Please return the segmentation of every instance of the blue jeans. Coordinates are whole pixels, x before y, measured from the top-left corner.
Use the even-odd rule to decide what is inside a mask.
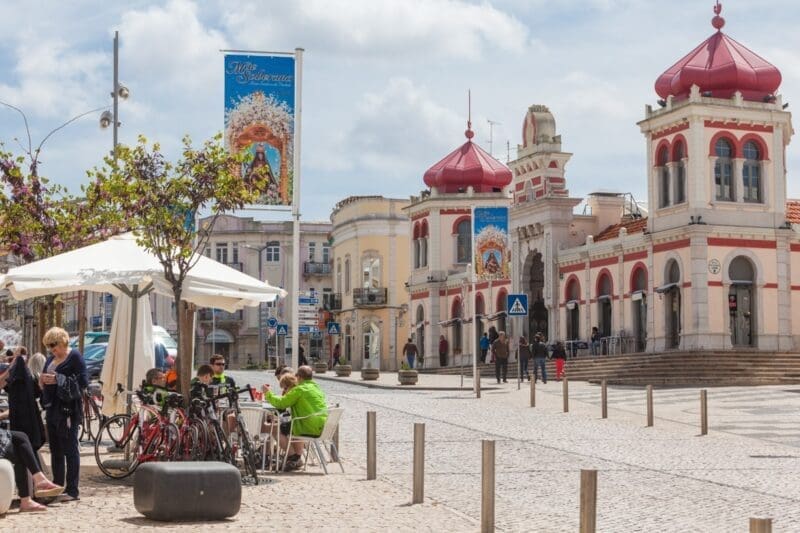
[[[546,364],[546,359],[540,357],[538,358],[534,358],[534,379],[538,379],[538,369],[541,367],[542,379],[545,384],[547,381]]]
[[[414,368],[415,356],[412,354],[407,354],[406,356],[409,367],[412,369]]]
[[[528,375],[529,358],[527,357],[520,357],[520,370],[521,368],[520,376],[521,378]]]
[[[51,454],[51,464],[53,476],[52,481],[59,485],[65,486],[65,493],[77,498],[79,494],[78,486],[79,482],[80,459],[78,433],[80,425],[74,422],[68,428],[64,418],[57,425],[48,416],[47,423],[48,438]]]
[[[599,355],[601,348],[601,341],[597,340],[595,341],[590,341],[591,356],[592,355]]]

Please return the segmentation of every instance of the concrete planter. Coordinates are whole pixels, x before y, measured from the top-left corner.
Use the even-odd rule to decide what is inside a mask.
[[[366,368],[361,370],[361,374],[362,380],[377,380],[379,376],[379,369],[371,368]]]
[[[410,369],[408,370],[402,370],[398,371],[398,377],[400,385],[415,385],[418,381],[418,374],[417,370]]]
[[[333,368],[338,377],[350,377],[352,370],[352,365],[337,365]]]
[[[327,363],[323,362],[316,362],[313,366],[314,373],[319,374],[324,374],[328,371],[328,367]]]

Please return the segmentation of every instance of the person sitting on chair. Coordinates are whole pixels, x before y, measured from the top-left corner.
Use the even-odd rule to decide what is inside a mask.
[[[327,418],[327,403],[325,395],[316,383],[312,380],[313,370],[308,366],[300,366],[297,371],[298,384],[289,390],[282,396],[276,396],[272,392],[268,383],[263,386],[266,401],[278,409],[290,408],[293,420],[292,427],[292,436],[320,437]],[[303,442],[292,442],[292,449],[285,452],[288,454],[286,466],[287,470],[299,469],[302,465],[301,459],[304,448]],[[280,442],[281,448],[286,449],[288,444],[288,437],[280,434]]]

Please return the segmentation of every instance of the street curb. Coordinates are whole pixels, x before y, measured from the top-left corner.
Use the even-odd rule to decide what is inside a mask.
[[[314,380],[327,381],[349,384],[368,388],[392,390],[413,391],[472,391],[472,387],[438,387],[411,385],[410,386],[396,385],[388,385],[365,381],[346,380],[334,377],[330,377],[325,375],[314,374]],[[485,391],[498,390],[498,387],[492,387],[482,386],[480,391]]]

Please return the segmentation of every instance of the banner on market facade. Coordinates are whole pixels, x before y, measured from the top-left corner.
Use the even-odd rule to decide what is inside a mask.
[[[234,154],[246,150],[251,153],[252,159],[240,169],[245,180],[257,170],[267,173],[269,184],[259,203],[265,205],[291,206],[293,197],[293,162],[295,119],[295,57],[291,55],[229,54],[224,57],[225,87],[225,129],[224,140],[226,148]]]
[[[478,281],[506,279],[510,279],[511,255],[509,232],[509,207],[474,207],[473,212],[473,251],[476,277]]]

